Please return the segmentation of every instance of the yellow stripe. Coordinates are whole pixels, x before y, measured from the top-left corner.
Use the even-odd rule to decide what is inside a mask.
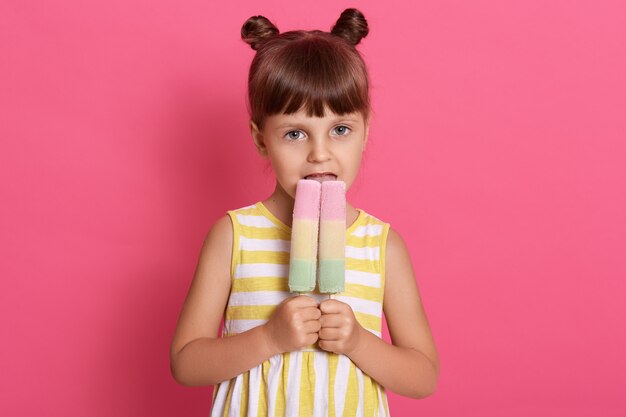
[[[384,292],[386,275],[386,242],[390,226],[387,224],[385,224],[383,230],[380,246],[380,268],[379,266],[381,277],[381,289],[382,287],[381,296]]]
[[[358,259],[346,257],[345,259],[346,263],[346,269],[354,270],[363,272],[376,273],[380,273],[380,263],[377,261],[372,261],[368,259]]]
[[[328,373],[329,371],[328,379],[329,383],[328,390],[328,417],[336,417],[335,412],[335,406],[334,389],[336,377],[338,360],[338,355],[334,353],[328,352]]]
[[[245,225],[240,225],[240,229],[241,235],[247,238],[254,239],[277,239],[289,241],[291,237],[289,233],[281,229],[275,228],[264,228]]]
[[[231,292],[269,291],[288,291],[288,277],[257,277],[255,278],[237,278],[233,280]]]
[[[300,377],[300,389],[299,408],[298,417],[309,417],[313,416],[315,385],[314,352],[302,352],[302,367]]]
[[[268,381],[268,374],[270,363],[268,359],[262,363],[262,376],[260,379],[259,396],[258,409],[257,416],[262,417],[267,417],[268,413],[268,407],[267,400],[269,388]]]
[[[236,215],[234,211],[227,211],[228,215],[231,217],[231,221],[233,229],[233,244],[231,252],[231,282],[235,271],[236,265],[240,262],[239,257],[239,246],[240,226],[236,218]]]
[[[344,293],[338,293],[341,294],[345,294],[351,297],[359,298],[371,301],[380,302],[384,301],[381,293],[381,289],[365,285],[352,283],[346,283]]]
[[[215,402],[215,398],[216,398],[219,387],[221,384],[219,383],[217,384],[215,384],[214,387],[212,397],[212,403],[214,406]]]
[[[288,252],[266,251],[255,251],[241,250],[240,252],[241,256],[240,263],[241,264],[266,263],[288,265],[290,260],[290,255]]]
[[[278,388],[276,395],[275,402],[275,417],[284,416],[285,414],[285,407],[287,388],[289,385],[289,379],[288,381],[289,373],[290,354],[291,353],[287,352],[282,355],[283,361],[283,366],[280,373],[279,377]]]
[[[346,245],[358,248],[375,248],[379,246],[377,240],[378,236],[374,237],[370,236],[360,237],[354,236],[350,236],[346,235]]]
[[[364,327],[368,329],[373,330],[380,331],[381,325],[381,317],[369,314],[358,312],[354,312],[355,317],[359,323]]]
[[[245,417],[248,413],[248,394],[249,380],[249,376],[250,372],[246,371],[243,375],[243,384],[241,397],[240,408],[240,417]]]
[[[343,416],[350,417],[356,416],[358,405],[359,394],[358,387],[358,381],[356,373],[355,364],[350,360],[350,367],[349,371],[348,384],[346,394],[344,413]]]
[[[230,408],[230,404],[233,390],[235,381],[235,378],[229,380],[229,383],[227,395],[225,402],[225,406],[223,412],[222,417],[226,417],[228,414]]]
[[[228,306],[225,315],[225,320],[268,320],[273,312],[277,307],[276,305],[245,305],[241,306]]]

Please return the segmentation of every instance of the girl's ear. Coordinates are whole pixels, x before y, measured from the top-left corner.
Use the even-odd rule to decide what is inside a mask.
[[[250,128],[254,143],[259,153],[263,156],[267,156],[267,149],[265,145],[263,140],[263,136],[255,122],[252,120],[250,120]]]

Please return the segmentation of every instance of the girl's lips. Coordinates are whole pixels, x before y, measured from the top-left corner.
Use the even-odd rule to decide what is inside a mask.
[[[319,182],[332,181],[336,180],[338,176],[332,175],[313,175],[305,177],[305,179],[314,180]]]

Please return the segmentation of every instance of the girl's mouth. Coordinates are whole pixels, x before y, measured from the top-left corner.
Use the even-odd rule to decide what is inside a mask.
[[[330,181],[334,181],[337,180],[337,176],[332,174],[321,175],[313,174],[315,175],[310,175],[305,177],[305,179],[314,180],[320,182]]]

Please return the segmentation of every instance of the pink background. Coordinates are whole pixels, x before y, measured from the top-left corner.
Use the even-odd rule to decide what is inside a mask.
[[[362,9],[372,30],[360,47],[371,72],[374,113],[368,150],[359,179],[348,194],[353,204],[392,224],[405,237],[442,361],[437,393],[421,401],[389,394],[392,416],[626,416],[626,333],[623,320],[626,315],[626,7],[624,2],[514,1],[344,2],[317,0],[313,8],[286,1],[196,2],[114,0],[97,4],[82,2],[3,1],[0,5],[0,326],[0,415],[127,416],[208,416],[212,387],[187,388],[176,384],[169,371],[169,346],[207,229],[226,211],[262,200],[273,190],[273,179],[251,144],[245,105],[246,75],[254,52],[238,38],[241,25],[251,15],[264,14],[282,29],[329,29],[346,6]]]

